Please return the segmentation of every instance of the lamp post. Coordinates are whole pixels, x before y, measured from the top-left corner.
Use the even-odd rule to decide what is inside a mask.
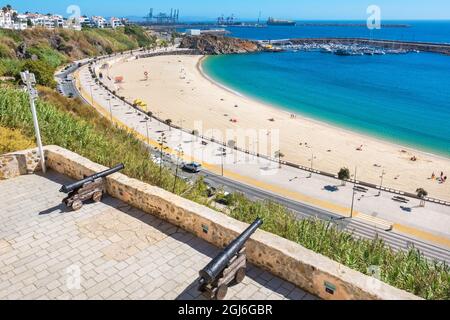
[[[147,140],[147,144],[150,145],[149,133],[148,122],[149,118],[147,117],[145,118],[146,130]]]
[[[113,122],[112,108],[111,103],[111,97],[109,97],[108,100],[110,112],[110,118],[112,124]]]
[[[93,87],[92,83],[90,83],[90,87],[91,99],[91,104],[94,105],[93,94],[93,92],[92,87]]]
[[[313,165],[315,157],[313,152],[313,150],[311,154],[310,165],[310,170],[311,170],[309,175],[308,178],[312,178],[313,170]]]
[[[181,118],[179,122],[180,124],[180,137],[184,136],[183,135],[183,123],[186,121],[182,119]]]
[[[159,137],[158,142],[160,149],[160,170],[159,183],[161,186],[162,179],[162,175],[163,159],[163,153],[166,148],[167,150],[167,147],[165,146],[167,143],[166,137],[164,132],[162,132],[160,138]]]
[[[178,179],[178,175],[180,160],[183,157],[184,153],[181,144],[179,144],[177,150],[177,158],[176,169],[174,182],[173,189],[172,193],[175,193],[176,189],[177,179]]]
[[[221,155],[221,175],[224,176],[224,158],[226,155],[226,149],[224,148],[219,148],[220,153],[221,151],[220,157]]]
[[[381,196],[381,189],[383,184],[383,180],[384,176],[386,173],[383,169],[380,177],[381,178],[380,185],[380,189],[378,193],[378,196]]]
[[[355,167],[354,183],[353,188],[352,200],[351,207],[350,218],[353,218],[354,206],[354,201],[356,193],[356,189],[357,173],[357,167]]]
[[[33,86],[36,82],[35,76],[33,73],[29,73],[29,71],[24,71],[26,72],[21,72],[21,77],[22,81],[26,84],[26,88],[29,96],[29,100],[32,113],[32,116],[34,125],[37,144],[40,157],[40,161],[43,173],[45,174],[46,172],[45,156],[44,153],[41,139],[39,125],[37,117],[37,113],[35,105],[35,100],[38,95],[36,89],[33,88]]]

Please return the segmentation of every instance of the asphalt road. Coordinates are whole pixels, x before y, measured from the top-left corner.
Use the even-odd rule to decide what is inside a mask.
[[[381,238],[390,246],[395,250],[407,250],[413,247],[421,251],[428,258],[443,261],[450,265],[450,251],[446,248],[401,234],[391,231],[385,231],[363,222],[355,219],[345,219],[331,212],[289,199],[283,197],[267,191],[240,183],[230,179],[203,170],[199,175],[203,176],[206,183],[218,189],[222,188],[226,191],[243,193],[249,198],[253,200],[270,200],[278,203],[288,208],[300,219],[315,217],[332,223],[342,230],[352,233],[355,237],[370,239]],[[78,68],[77,64],[69,68],[57,76],[59,84],[58,88],[63,95],[77,97],[88,103],[79,93],[73,81],[72,75]],[[194,180],[197,176],[181,171],[180,176],[186,180]],[[165,158],[164,165],[174,170],[175,166],[170,158]]]

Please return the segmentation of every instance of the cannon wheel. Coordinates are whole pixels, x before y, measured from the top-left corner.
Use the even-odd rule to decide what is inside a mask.
[[[236,284],[237,284],[241,283],[244,279],[246,275],[246,268],[242,268],[244,267],[238,269],[235,276],[235,280]]]
[[[102,197],[102,192],[98,191],[94,193],[92,198],[94,202],[98,202],[97,203],[101,201]]]
[[[226,285],[222,285],[217,288],[216,294],[215,296],[216,300],[222,300],[226,297],[228,289],[228,286]]]
[[[81,209],[83,205],[82,201],[78,200],[74,201],[72,205],[72,209],[75,211],[77,211]]]

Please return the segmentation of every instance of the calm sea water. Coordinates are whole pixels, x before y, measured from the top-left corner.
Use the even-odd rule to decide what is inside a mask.
[[[299,114],[353,130],[383,138],[404,145],[417,147],[423,150],[450,156],[450,57],[436,54],[416,53],[401,55],[369,56],[339,56],[317,52],[286,52],[282,53],[269,53],[216,56],[208,58],[204,63],[204,71],[216,80],[237,91]]]
[[[364,25],[360,27],[328,26],[305,26],[301,25],[293,27],[274,26],[263,28],[231,27],[227,29],[231,32],[231,36],[256,40],[268,40],[292,38],[319,37],[352,37],[412,41],[431,42],[450,43],[450,21],[383,21],[383,24],[405,24],[411,27],[406,28],[383,28],[379,30],[370,30],[365,26],[366,21],[300,21],[299,24],[306,23],[344,23],[361,24]]]

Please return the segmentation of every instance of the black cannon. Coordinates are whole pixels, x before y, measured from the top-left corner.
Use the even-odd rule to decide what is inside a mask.
[[[71,207],[75,211],[81,209],[83,205],[83,201],[91,199],[96,202],[100,202],[105,191],[105,180],[104,178],[121,170],[125,168],[123,164],[120,164],[112,168],[96,174],[86,177],[83,179],[74,183],[67,185],[63,185],[60,190],[60,192],[66,193],[69,195],[61,201],[68,207]]]
[[[203,269],[199,273],[200,277],[198,281],[199,286],[198,289],[205,296],[210,299],[214,299],[221,300],[225,298],[229,286],[233,281],[237,284],[244,280],[246,273],[246,268],[247,262],[245,250],[245,244],[254,232],[263,224],[262,220],[258,218],[238,237],[233,241],[218,255]]]

